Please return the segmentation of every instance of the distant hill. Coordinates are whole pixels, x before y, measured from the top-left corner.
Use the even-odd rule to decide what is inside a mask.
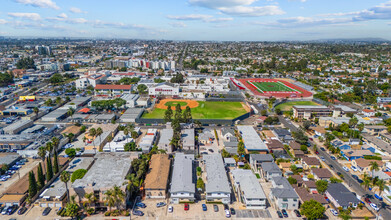
[[[314,40],[310,42],[327,43],[390,43],[391,41],[381,38],[348,38],[344,39],[343,38],[339,39],[326,39]]]

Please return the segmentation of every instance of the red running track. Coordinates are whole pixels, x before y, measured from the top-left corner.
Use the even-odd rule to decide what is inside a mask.
[[[312,93],[300,87],[288,82],[283,80],[271,79],[250,78],[245,78],[247,79],[238,79],[246,88],[250,90],[256,95],[267,97],[286,98],[299,98],[303,97],[303,98],[312,96]],[[300,91],[302,93],[288,92],[282,92],[284,91],[278,92],[270,92],[262,93],[258,91],[259,90],[250,84],[246,82],[249,82],[247,81],[256,82],[280,82],[293,89]]]

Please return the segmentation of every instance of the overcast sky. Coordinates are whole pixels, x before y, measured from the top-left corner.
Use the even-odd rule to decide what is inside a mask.
[[[249,40],[253,41],[274,40],[305,40],[339,38],[379,37],[391,40],[391,1],[379,0],[1,0],[0,15],[0,36],[57,37],[83,37],[157,39],[184,40],[225,40],[242,41]]]

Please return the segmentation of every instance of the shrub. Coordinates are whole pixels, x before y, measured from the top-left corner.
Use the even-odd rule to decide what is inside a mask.
[[[74,157],[76,154],[76,150],[73,148],[67,148],[65,151],[66,154],[70,157]]]
[[[90,208],[88,209],[87,210],[87,214],[91,215],[95,213],[95,209],[94,208]]]
[[[83,169],[80,169],[76,170],[76,171],[72,173],[71,180],[72,184],[75,180],[83,178],[84,176],[87,172],[87,170]]]
[[[103,214],[106,216],[110,216],[111,212],[109,211],[108,211]]]

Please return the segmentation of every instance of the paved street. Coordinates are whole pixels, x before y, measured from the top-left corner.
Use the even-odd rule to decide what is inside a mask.
[[[348,173],[344,170],[343,170],[341,165],[336,161],[331,159],[330,155],[326,152],[321,150],[319,150],[319,155],[324,157],[326,161],[327,164],[329,164],[333,165],[336,172],[341,172],[344,176],[345,182],[360,196],[364,196],[362,195],[368,194],[373,196],[375,194],[371,192],[366,190]],[[374,198],[374,199],[371,200],[374,201],[379,204],[381,208],[378,212],[383,219],[391,219],[391,214],[390,207],[385,203],[378,200]],[[297,132],[299,129],[295,126],[289,121],[288,121],[282,116],[278,116],[280,120],[280,122],[284,124],[284,126],[288,128],[292,131]],[[309,141],[312,147],[315,143],[313,141]],[[317,144],[318,148],[321,147],[320,143]],[[367,207],[372,210],[373,210],[368,205]]]

